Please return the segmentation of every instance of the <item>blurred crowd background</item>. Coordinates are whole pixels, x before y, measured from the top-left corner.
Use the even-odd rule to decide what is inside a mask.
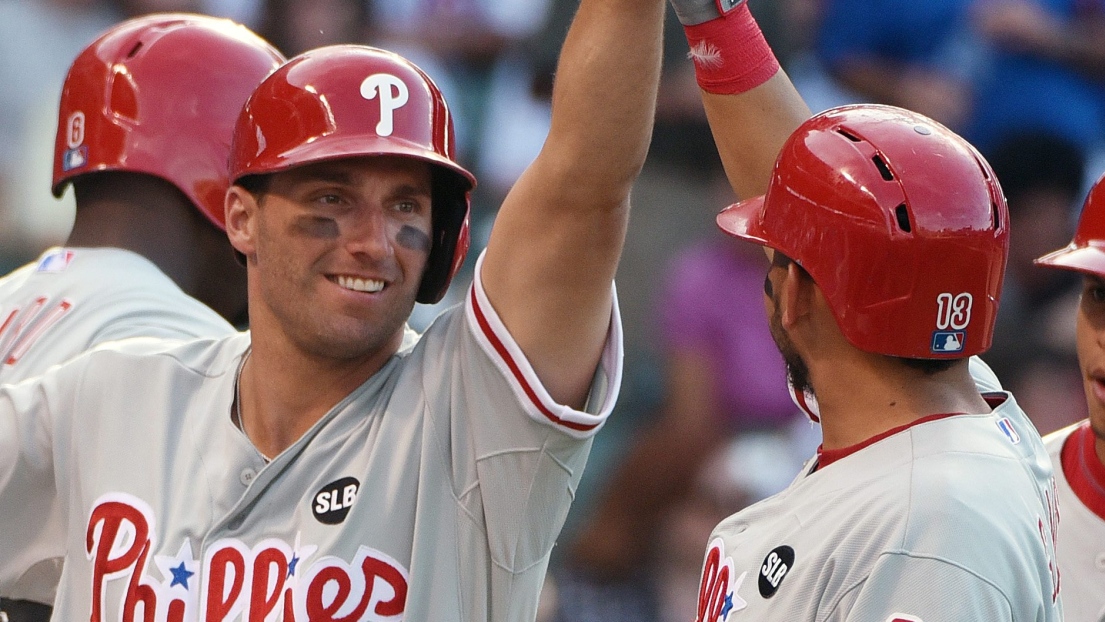
[[[819,431],[796,410],[786,393],[783,365],[772,343],[762,305],[763,254],[719,234],[712,222],[717,211],[733,201],[705,121],[681,29],[669,10],[665,71],[652,150],[635,192],[629,235],[617,282],[625,329],[626,375],[618,410],[599,436],[569,520],[555,552],[541,615],[543,622],[684,622],[694,615],[702,553],[711,528],[723,517],[786,486],[819,443]],[[1085,191],[1105,169],[1105,0],[751,0],[751,6],[783,66],[814,111],[852,102],[881,102],[910,108],[935,118],[970,139],[992,163],[1007,195],[1012,219],[1011,252],[994,347],[985,358],[1044,434],[1086,416],[1072,330],[1080,280],[1033,266],[1031,259],[1068,243]],[[102,30],[121,19],[156,11],[188,11],[233,18],[259,32],[289,56],[330,43],[360,42],[400,52],[418,63],[438,82],[455,111],[460,161],[480,179],[473,197],[473,253],[449,297],[437,306],[417,308],[411,323],[421,329],[445,306],[459,301],[504,194],[540,148],[547,129],[556,55],[579,0],[0,0],[0,267],[5,273],[65,239],[74,215],[71,196],[56,200],[49,192],[57,100],[69,62]]]

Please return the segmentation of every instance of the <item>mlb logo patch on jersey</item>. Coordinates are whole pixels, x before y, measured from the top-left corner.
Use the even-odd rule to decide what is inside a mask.
[[[40,261],[35,270],[36,272],[53,273],[57,273],[66,269],[69,265],[74,255],[73,251],[65,249],[59,249],[44,256]]]
[[[1012,423],[1007,417],[1003,417],[997,421],[997,425],[1004,435],[1014,444],[1019,444],[1020,440],[1021,440],[1019,435]]]
[[[953,353],[960,352],[964,349],[965,337],[965,331],[934,331],[931,348],[932,353]]]

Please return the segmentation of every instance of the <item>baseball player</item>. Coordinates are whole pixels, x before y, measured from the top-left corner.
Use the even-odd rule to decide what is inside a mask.
[[[716,220],[727,234],[767,247],[772,260],[765,282],[765,308],[795,391],[816,396],[823,434],[822,447],[787,489],[722,521],[710,535],[700,585],[696,620],[931,622],[937,620],[1060,620],[1059,577],[1055,563],[1056,493],[1049,459],[1038,433],[1010,395],[971,375],[968,360],[990,346],[1008,248],[1008,216],[1002,192],[988,164],[968,142],[926,117],[893,106],[862,105],[829,110],[800,122],[782,145],[763,194],[725,209]],[[744,4],[673,2],[686,29],[711,124],[729,177],[740,196],[762,181],[762,151],[748,156],[736,147],[764,109],[769,131],[784,129],[803,107],[760,35]]]
[[[242,26],[226,20],[195,15],[161,14],[125,21],[106,32],[76,57],[64,83],[55,148],[53,190],[57,196],[71,183],[76,190],[76,220],[65,247],[47,249],[37,260],[0,279],[0,383],[13,383],[36,375],[104,341],[139,335],[179,338],[226,335],[235,332],[228,320],[238,320],[245,312],[244,271],[234,260],[223,229],[223,199],[228,184],[226,165],[234,122],[251,91],[284,60],[276,50]],[[51,560],[30,571],[26,579],[0,592],[27,602],[0,601],[10,620],[46,619],[48,611],[31,603],[52,603],[58,564]],[[21,518],[43,538],[52,538],[51,506],[31,504]]]
[[[503,203],[464,304],[443,312],[412,347],[400,348],[405,321],[415,302],[440,300],[466,251],[471,175],[455,161],[450,111],[431,79],[401,56],[361,45],[323,48],[295,57],[263,81],[246,104],[235,130],[226,207],[228,237],[247,262],[251,333],[178,345],[138,339],[100,347],[31,381],[0,389],[0,525],[24,525],[9,518],[55,490],[66,532],[47,554],[68,553],[55,607],[65,619],[147,620],[532,620],[552,547],[584,467],[592,437],[610,412],[621,380],[621,333],[612,282],[628,218],[628,194],[647,152],[658,82],[663,2],[582,0],[561,54],[548,142]],[[11,580],[14,561],[26,556],[26,527],[0,531],[0,586]]]
[[[1074,238],[1068,246],[1037,259],[1038,264],[1080,272],[1083,277],[1083,290],[1076,318],[1077,352],[1082,373],[1089,415],[1085,420],[1049,434],[1044,440],[1055,466],[1059,502],[1062,518],[1058,532],[1057,555],[1062,577],[1064,615],[1070,621],[1105,622],[1105,344],[1105,253],[1101,250],[1105,236],[1105,176],[1094,184],[1086,198]]]

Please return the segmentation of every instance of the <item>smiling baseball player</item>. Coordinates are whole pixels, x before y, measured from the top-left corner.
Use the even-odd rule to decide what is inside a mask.
[[[244,108],[235,132],[226,207],[227,235],[247,262],[251,333],[178,345],[134,339],[102,347],[28,382],[0,389],[0,525],[30,499],[46,498],[54,485],[67,532],[57,547],[68,552],[56,607],[65,620],[411,620],[532,621],[549,558],[584,467],[591,440],[613,406],[621,375],[621,331],[612,283],[628,219],[628,194],[647,152],[658,84],[663,2],[583,0],[563,46],[554,96],[552,127],[546,145],[503,203],[464,304],[445,311],[412,347],[402,348],[403,327],[414,303],[439,301],[465,255],[471,175],[455,161],[451,117],[441,93],[426,75],[401,56],[365,46],[334,46],[300,54],[263,81]],[[0,586],[8,582],[23,555],[27,527],[0,531]]]
[[[232,324],[245,310],[244,272],[235,263],[223,230],[222,201],[229,182],[226,171],[230,137],[239,111],[253,89],[284,60],[276,50],[245,28],[228,20],[192,15],[162,14],[127,20],[104,33],[75,59],[64,82],[55,147],[53,190],[57,196],[71,183],[76,191],[76,220],[65,247],[48,249],[35,261],[0,279],[0,383],[12,383],[34,376],[103,342],[133,336],[188,338],[233,334]],[[57,562],[29,558],[20,563],[41,562],[16,585],[0,590],[0,594],[30,602],[0,601],[11,622],[46,619],[57,581]],[[58,541],[54,517],[46,506],[30,500],[15,516],[42,539],[45,548]]]
[[[723,210],[716,222],[727,234],[768,248],[772,263],[765,280],[765,308],[796,394],[816,396],[823,446],[787,489],[726,519],[715,528],[705,552],[696,621],[927,622],[954,620],[1056,621],[1062,619],[1054,543],[1058,517],[1050,460],[1036,430],[1008,392],[991,392],[993,379],[975,380],[969,360],[990,346],[1008,248],[1008,211],[990,166],[968,142],[930,119],[896,107],[863,105],[833,109],[809,118],[744,4],[673,1],[689,40],[706,110],[729,178],[738,195],[751,198]],[[745,148],[749,133],[775,133],[782,148],[775,156]]]
[[[1076,232],[1070,245],[1035,260],[1038,264],[1082,273],[1083,289],[1076,319],[1076,341],[1089,415],[1087,419],[1050,434],[1044,439],[1056,469],[1057,486],[1062,519],[1059,526],[1057,552],[1062,577],[1064,613],[1068,621],[1105,622],[1105,253],[1101,250],[1105,241],[1105,176],[1093,185],[1085,200]]]

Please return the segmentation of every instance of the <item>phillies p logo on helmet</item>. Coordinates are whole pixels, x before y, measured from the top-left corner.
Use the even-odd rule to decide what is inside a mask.
[[[376,127],[376,131],[379,136],[390,136],[394,130],[394,112],[406,104],[409,97],[409,92],[405,83],[399,78],[392,74],[373,74],[363,81],[360,88],[360,93],[365,99],[370,101],[378,97],[380,102],[380,120]]]

